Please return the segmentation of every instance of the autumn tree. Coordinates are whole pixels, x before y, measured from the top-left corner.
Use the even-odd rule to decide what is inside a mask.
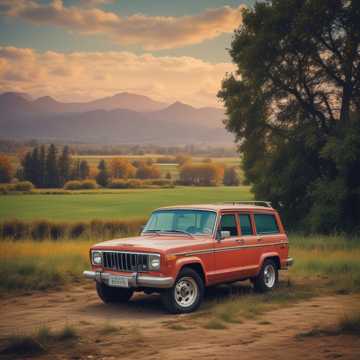
[[[200,163],[196,164],[187,162],[180,168],[179,178],[181,183],[185,185],[206,186],[213,186],[217,185],[222,182],[224,172],[223,167],[218,164],[210,163]]]
[[[122,158],[113,158],[110,162],[110,169],[111,177],[116,178],[121,178],[125,179],[132,178],[135,176],[136,172],[136,168],[131,164],[129,160]]]
[[[90,172],[90,167],[87,161],[85,160],[81,160],[79,164],[79,179],[83,180],[89,178]]]
[[[161,176],[161,172],[159,167],[155,165],[150,165],[142,164],[136,171],[136,178],[141,179],[153,179],[160,178]]]
[[[7,183],[11,181],[12,175],[12,166],[9,157],[0,154],[0,183]]]

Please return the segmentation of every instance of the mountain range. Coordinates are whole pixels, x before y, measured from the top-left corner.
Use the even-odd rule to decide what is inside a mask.
[[[0,136],[10,138],[35,139],[51,141],[52,139],[67,142],[85,142],[103,144],[134,144],[149,143],[163,145],[196,144],[200,143],[217,144],[227,144],[232,142],[232,138],[226,131],[222,123],[224,113],[223,109],[208,107],[198,108],[179,102],[168,104],[156,101],[146,96],[124,92],[108,97],[86,102],[60,102],[48,96],[34,99],[26,93],[7,92],[0,95]]]

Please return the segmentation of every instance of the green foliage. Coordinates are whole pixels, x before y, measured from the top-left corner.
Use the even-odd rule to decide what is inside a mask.
[[[108,185],[110,178],[110,174],[109,174],[105,160],[101,160],[98,165],[98,169],[99,171],[96,177],[96,181],[100,186],[105,187]]]
[[[223,184],[227,186],[238,186],[240,183],[239,177],[237,173],[237,171],[235,167],[229,167],[225,168],[225,169],[223,181]]]
[[[275,0],[266,2],[259,2],[251,9],[246,10],[243,15],[243,24],[236,32],[229,52],[237,66],[237,74],[227,76],[218,95],[224,101],[228,117],[225,123],[228,130],[234,133],[243,157],[243,167],[247,180],[252,183],[256,199],[269,200],[281,211],[286,225],[311,231],[332,232],[336,231],[355,232],[359,230],[360,198],[360,180],[358,175],[360,147],[359,135],[360,107],[360,27],[360,6],[358,1],[326,0],[314,1]]]

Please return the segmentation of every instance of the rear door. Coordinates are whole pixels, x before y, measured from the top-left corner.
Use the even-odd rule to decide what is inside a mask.
[[[223,239],[218,238],[215,244],[216,279],[219,282],[223,282],[235,280],[241,277],[241,269],[243,261],[242,258],[243,254],[242,249],[240,246],[243,241],[240,235],[238,219],[237,213],[233,212],[222,213],[218,226],[217,233],[220,234],[220,231],[228,231],[230,235]]]
[[[241,270],[242,276],[253,276],[256,272],[259,261],[260,261],[261,251],[258,245],[258,237],[256,233],[252,215],[250,212],[241,212],[238,214],[239,220],[241,237],[242,253],[241,260],[242,272]]]

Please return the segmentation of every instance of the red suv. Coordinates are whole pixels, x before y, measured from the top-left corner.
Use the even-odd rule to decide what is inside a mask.
[[[210,204],[164,207],[154,211],[143,229],[140,236],[107,241],[94,245],[90,251],[92,271],[84,271],[84,277],[96,280],[96,287],[99,297],[105,302],[127,302],[135,291],[142,291],[148,294],[155,292],[160,293],[164,306],[172,313],[187,313],[196,310],[202,301],[205,287],[220,284],[250,279],[256,291],[262,292],[272,290],[278,282],[278,271],[289,267],[294,261],[288,257],[288,239],[278,214],[268,202],[234,202],[215,205]]]

